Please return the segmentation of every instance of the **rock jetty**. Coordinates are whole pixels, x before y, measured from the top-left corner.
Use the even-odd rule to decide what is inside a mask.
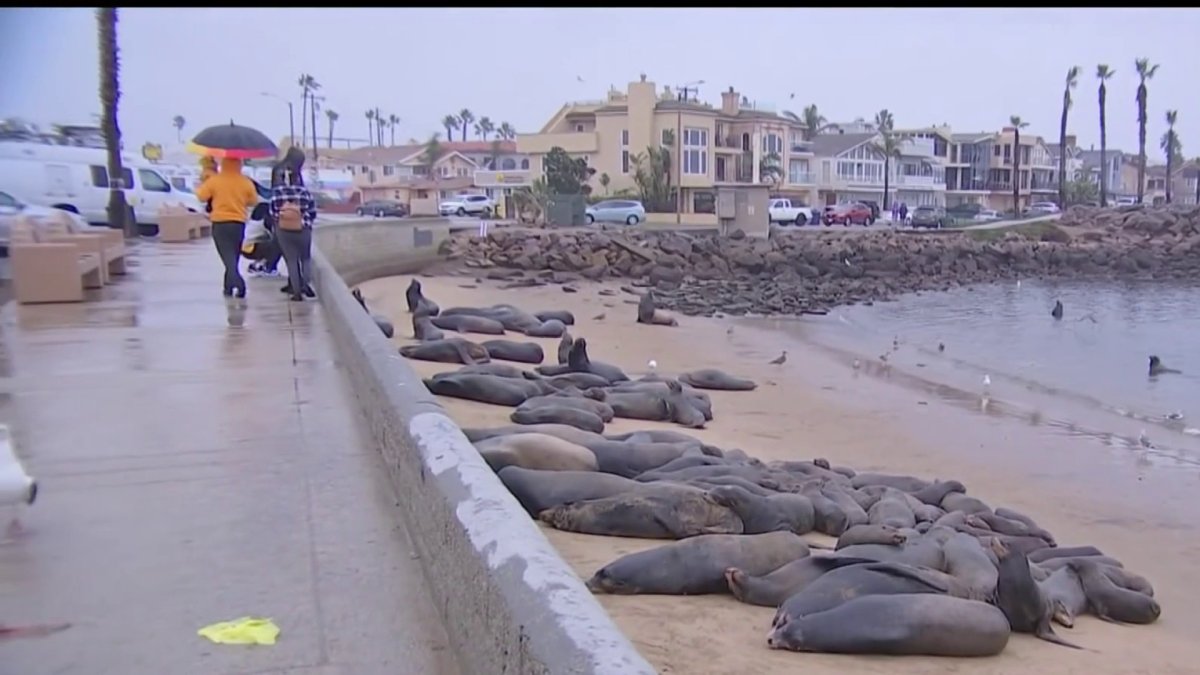
[[[930,233],[818,228],[776,230],[769,239],[751,239],[739,231],[727,236],[632,230],[578,230],[494,229],[485,237],[458,235],[443,243],[441,251],[453,264],[465,266],[476,276],[510,280],[517,285],[568,284],[581,280],[631,279],[634,286],[653,287],[658,306],[689,315],[798,314],[823,312],[834,306],[883,300],[900,294],[1019,278],[1077,278],[1200,279],[1200,206],[1153,208],[1136,206],[1117,209],[1073,207],[1056,222],[1033,223],[1004,230],[948,231]]]

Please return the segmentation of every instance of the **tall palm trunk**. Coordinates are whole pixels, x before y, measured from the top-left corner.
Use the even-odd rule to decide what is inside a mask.
[[[1101,80],[1098,93],[1100,142],[1100,206],[1108,206],[1108,180],[1110,172],[1106,155],[1106,84]]]
[[[1019,191],[1020,185],[1020,132],[1018,126],[1014,131],[1013,168],[1012,181],[1012,185],[1014,205],[1014,215],[1019,216],[1021,212],[1020,207]]]
[[[889,208],[890,172],[890,157],[885,154],[883,196],[881,212],[887,212]]]
[[[1165,199],[1167,204],[1172,204],[1172,177],[1174,149],[1174,143],[1173,132],[1168,132],[1168,146],[1166,166]]]
[[[332,150],[333,137],[334,131],[335,119],[331,117],[328,123],[329,127],[328,136],[328,143],[327,147]]]
[[[393,148],[395,145],[395,129],[394,122],[389,122],[390,140],[390,144]]]
[[[138,233],[136,219],[130,216],[124,190],[130,187],[121,183],[124,170],[120,153],[121,147],[121,135],[118,119],[118,105],[120,96],[119,79],[120,66],[117,39],[118,12],[116,7],[101,7],[96,10],[99,49],[100,83],[100,96],[102,104],[102,125],[107,151],[107,166],[110,188],[107,214],[110,227],[122,229],[127,237],[136,237]]]
[[[309,92],[307,87],[305,87],[302,92],[302,111],[301,115],[302,127],[301,140],[300,147],[303,148],[306,144],[307,140],[308,110],[308,96]]]
[[[1138,122],[1138,136],[1139,158],[1137,170],[1137,203],[1142,204],[1144,196],[1146,157],[1146,137],[1147,89],[1144,84],[1140,84],[1137,90]]]
[[[319,143],[318,142],[317,109],[316,99],[314,94],[311,101],[309,110],[311,118],[312,130],[312,157],[313,161],[312,166],[316,171],[317,164]]]
[[[1067,134],[1068,115],[1071,104],[1070,90],[1066,89],[1064,93],[1060,124],[1060,133],[1058,175],[1058,188],[1059,206],[1061,210],[1067,208],[1066,195],[1066,178],[1067,156],[1066,138]]]

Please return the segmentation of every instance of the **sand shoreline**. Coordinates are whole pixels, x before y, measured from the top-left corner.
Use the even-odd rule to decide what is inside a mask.
[[[1084,617],[1073,631],[1060,631],[1089,651],[1070,650],[1016,635],[1001,656],[978,660],[862,658],[773,652],[764,644],[772,610],[739,604],[729,596],[678,597],[598,596],[601,602],[643,653],[662,673],[744,673],[803,667],[809,672],[920,673],[1011,673],[1035,663],[1048,672],[1192,672],[1193,638],[1200,626],[1200,568],[1188,562],[1200,554],[1195,522],[1200,513],[1191,496],[1197,477],[1133,465],[1128,457],[1099,456],[1093,447],[1066,439],[1056,443],[1012,420],[981,417],[935,401],[916,407],[910,393],[878,378],[856,377],[846,365],[780,331],[741,326],[727,320],[681,317],[679,328],[636,325],[631,295],[600,296],[597,291],[617,283],[579,283],[579,293],[567,294],[553,286],[499,291],[500,282],[477,282],[468,277],[422,278],[426,293],[444,307],[508,302],[529,310],[560,308],[574,311],[578,323],[571,333],[588,337],[591,354],[638,375],[652,358],[666,374],[710,365],[759,381],[759,389],[750,393],[712,392],[715,420],[695,435],[721,447],[739,447],[765,460],[822,457],[859,469],[878,469],[927,477],[960,478],[982,500],[1027,511],[1055,533],[1063,544],[1095,544],[1153,582],[1165,612],[1159,623],[1148,627],[1115,626]],[[545,529],[546,536],[583,578],[621,554],[659,543],[571,534]],[[397,323],[397,344],[408,344],[409,322],[402,295],[409,277],[375,280],[360,286],[370,306]],[[441,399],[452,417],[465,426],[507,425],[510,409],[451,399]],[[662,424],[615,420],[607,433],[673,426]],[[411,361],[422,376],[454,368],[450,365]],[[778,368],[766,365],[782,348],[789,351],[788,363]],[[551,356],[557,340],[537,340]]]

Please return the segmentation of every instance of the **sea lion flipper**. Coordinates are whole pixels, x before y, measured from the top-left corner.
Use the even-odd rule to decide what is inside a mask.
[[[1072,643],[1062,638],[1055,633],[1050,622],[1050,618],[1048,615],[1036,628],[1034,635],[1040,639],[1063,646],[1075,649],[1084,649],[1080,646]]]
[[[920,582],[942,593],[949,593],[950,589],[946,583],[927,574],[922,570],[916,567],[899,563],[876,562],[864,566],[865,568],[895,576],[907,578]]]

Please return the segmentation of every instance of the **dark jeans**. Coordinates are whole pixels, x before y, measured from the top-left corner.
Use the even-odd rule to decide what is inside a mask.
[[[239,271],[239,265],[240,251],[245,229],[245,222],[228,221],[212,223],[212,237],[217,251],[225,268],[223,289],[227,294],[237,290],[241,295],[245,295],[246,283]]]
[[[279,230],[275,233],[288,269],[290,291],[292,295],[301,295],[311,282],[310,268],[311,264],[311,255],[312,233],[311,228],[298,231]]]

